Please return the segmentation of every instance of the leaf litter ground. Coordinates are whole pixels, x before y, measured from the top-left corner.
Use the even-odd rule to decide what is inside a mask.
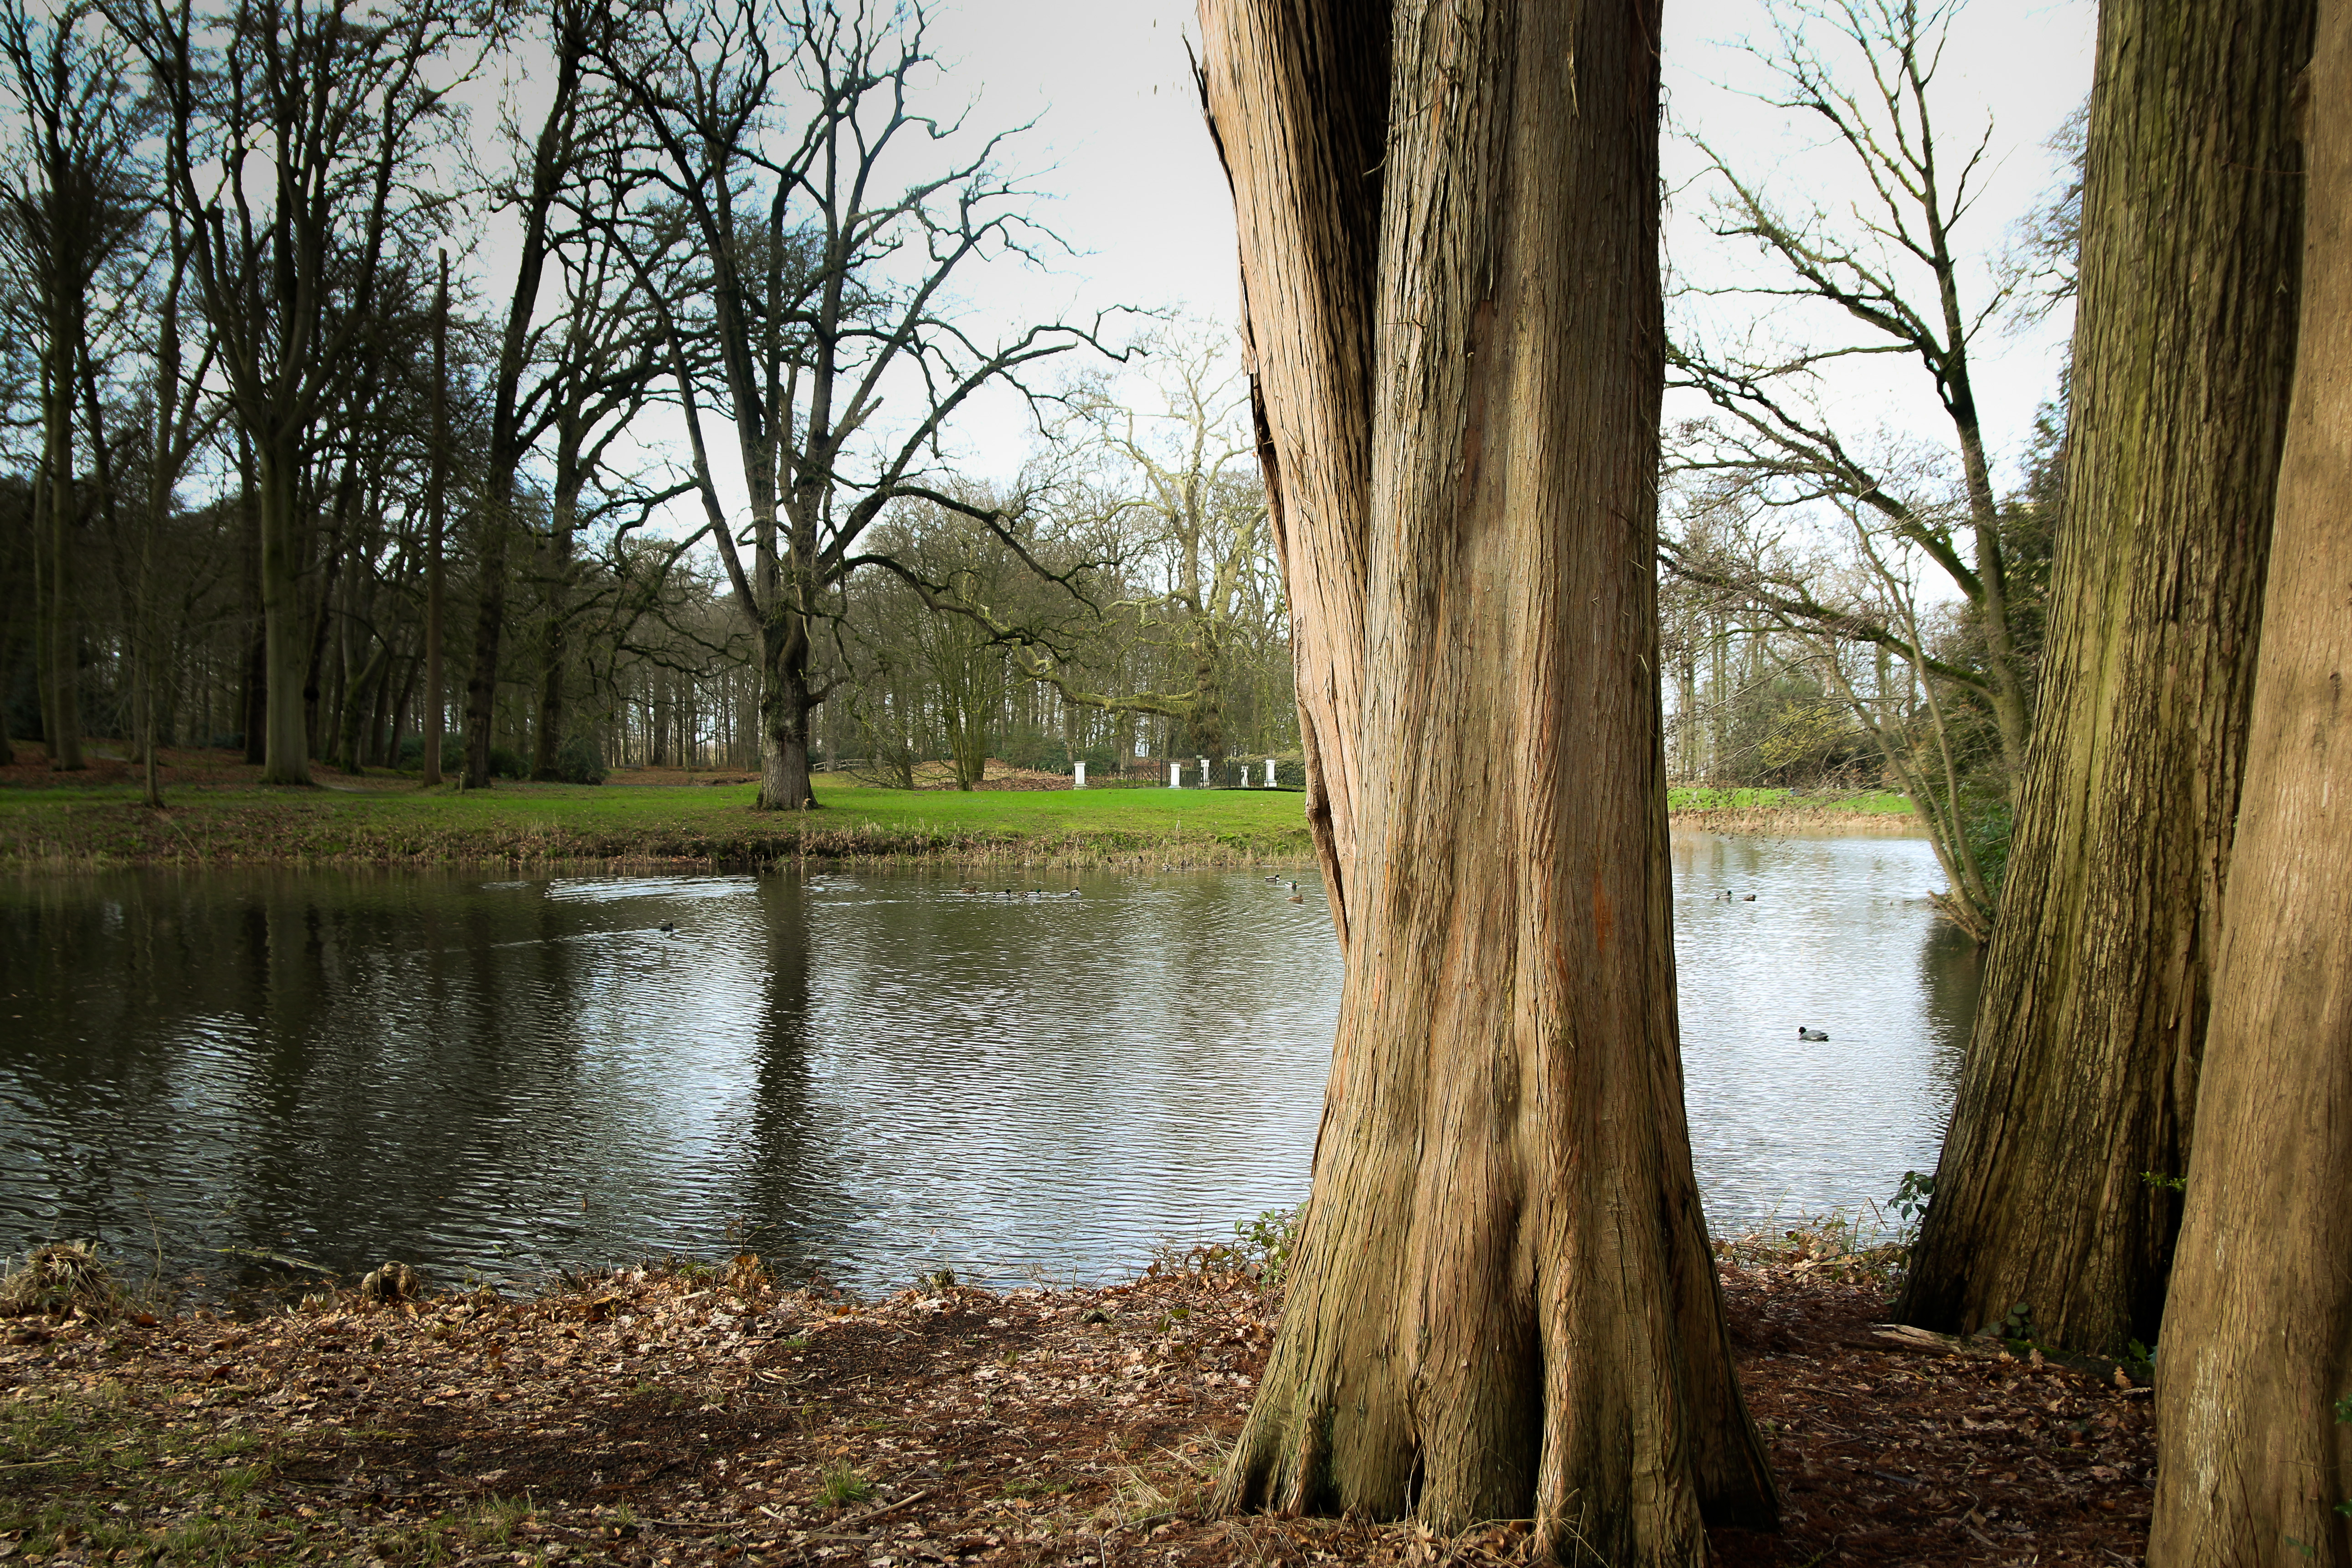
[[[1516,1523],[1441,1539],[1413,1526],[1209,1514],[1209,1491],[1267,1352],[1279,1300],[1221,1260],[1101,1289],[1009,1292],[932,1287],[875,1301],[774,1287],[745,1259],[725,1275],[697,1268],[623,1270],[526,1301],[477,1294],[370,1305],[350,1291],[264,1316],[13,1320],[0,1352],[0,1563],[447,1563],[916,1565],[1481,1563],[1523,1561],[1529,1541]],[[2143,1552],[2153,1460],[2147,1392],[1986,1349],[1893,1344],[1872,1332],[1886,1304],[1885,1279],[1842,1260],[1726,1250],[1724,1279],[1743,1384],[1784,1488],[1786,1528],[1777,1536],[1717,1531],[1715,1555],[1724,1563],[2136,1563]]]

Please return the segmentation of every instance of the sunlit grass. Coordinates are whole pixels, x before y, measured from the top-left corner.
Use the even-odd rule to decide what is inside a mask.
[[[1879,815],[1907,814],[1913,809],[1908,796],[1891,791],[1800,792],[1785,788],[1699,785],[1673,787],[1668,792],[1670,811],[1758,811],[1798,809]]]
[[[168,793],[165,814],[145,810],[133,785],[72,786],[0,792],[0,860],[28,869],[74,869],[128,864],[374,863],[412,865],[595,860],[696,860],[729,864],[793,858],[1089,862],[1160,860],[1183,866],[1311,858],[1301,794],[1284,791],[1139,789],[901,792],[820,778],[817,811],[755,812],[755,785],[574,785],[502,783],[488,790],[420,789],[408,783],[304,789],[185,787]]]

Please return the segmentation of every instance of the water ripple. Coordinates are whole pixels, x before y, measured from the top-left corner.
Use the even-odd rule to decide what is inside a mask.
[[[675,1249],[706,1256],[744,1240],[783,1268],[877,1288],[943,1265],[979,1279],[1099,1278],[1303,1193],[1339,990],[1328,910],[1244,873],[1053,876],[1042,897],[923,874],[572,879],[526,881],[266,873],[21,885],[0,895],[0,955],[19,1027],[0,1047],[0,1242],[91,1233],[136,1256],[157,1236],[173,1269],[237,1282],[222,1247],[266,1247],[354,1272],[389,1257],[501,1279]],[[1919,902],[1935,872],[1924,845],[1904,840],[1738,840],[1675,838],[1682,1015],[1695,1152],[1717,1226],[1877,1196],[1933,1155],[1973,991]],[[1831,1045],[1798,1047],[1798,1022],[1830,1030]]]

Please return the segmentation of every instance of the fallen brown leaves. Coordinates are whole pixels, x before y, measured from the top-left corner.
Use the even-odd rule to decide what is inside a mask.
[[[729,1563],[1277,1564],[1519,1561],[1528,1540],[1509,1524],[1452,1541],[1404,1525],[1208,1515],[1208,1488],[1243,1415],[1272,1332],[1274,1305],[1244,1274],[1168,1270],[1107,1289],[990,1293],[950,1287],[870,1303],[770,1287],[753,1272],[622,1272],[529,1302],[477,1295],[370,1307],[350,1297],[241,1322],[196,1314],[150,1325],[16,1321],[0,1352],[0,1562],[102,1561]],[[1766,1264],[1725,1272],[1745,1384],[1788,1494],[1788,1529],[1778,1537],[1717,1533],[1727,1563],[2135,1562],[2144,1538],[2150,1441],[2144,1399],[2053,1367],[1882,1348],[1867,1332],[1884,1300],[1876,1289]]]

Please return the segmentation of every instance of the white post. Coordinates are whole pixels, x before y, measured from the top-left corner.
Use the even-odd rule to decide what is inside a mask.
[[[1209,761],[1203,756],[1200,761],[1201,781],[1201,787],[1204,789],[1209,788],[1211,784]]]
[[[1182,788],[1182,768],[1180,763],[1171,762],[1170,766],[1170,787],[1179,789]]]
[[[1087,785],[1087,764],[1081,761],[1074,763],[1074,789],[1084,789]]]
[[[1270,758],[1265,763],[1265,786],[1268,788],[1276,787],[1276,761]]]

